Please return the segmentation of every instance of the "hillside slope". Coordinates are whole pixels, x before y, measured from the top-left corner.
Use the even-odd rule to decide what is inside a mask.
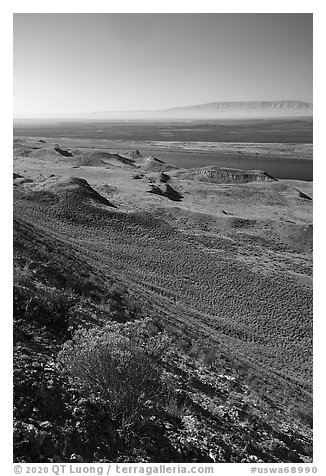
[[[175,462],[309,462],[312,457],[312,304],[311,261],[312,242],[311,202],[300,197],[296,186],[278,181],[239,183],[203,183],[171,175],[168,184],[161,184],[161,171],[144,170],[136,181],[133,168],[97,166],[71,169],[75,157],[65,157],[66,163],[23,156],[15,160],[14,198],[15,316],[15,461],[43,462],[74,461],[74,454],[88,462],[112,461]],[[138,380],[147,382],[140,394],[146,396],[131,403],[137,411],[127,415],[112,405],[114,386],[99,386],[91,377],[103,367],[101,361],[127,363],[120,370],[125,377],[117,393],[129,398],[136,383],[127,369],[141,361],[145,347],[150,360],[139,368],[152,370]],[[150,184],[163,188],[168,186],[182,197],[177,204],[164,195],[148,193]],[[136,352],[131,362],[128,358],[129,341]],[[91,375],[86,371],[91,361],[94,365]],[[107,377],[99,372],[99,380]]]

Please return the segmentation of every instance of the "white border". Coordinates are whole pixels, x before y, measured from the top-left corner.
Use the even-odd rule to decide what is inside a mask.
[[[1,403],[2,417],[1,448],[4,460],[3,474],[13,474],[12,463],[12,378],[11,374],[12,352],[12,307],[11,303],[12,289],[12,107],[13,84],[12,69],[12,13],[99,13],[103,12],[122,13],[202,13],[206,12],[231,13],[314,13],[314,179],[314,298],[314,402],[315,410],[314,461],[313,466],[317,466],[319,475],[326,474],[324,453],[325,403],[324,377],[325,347],[324,341],[326,336],[324,321],[326,317],[324,312],[325,276],[323,241],[326,231],[323,224],[325,218],[324,199],[325,162],[326,158],[324,139],[326,129],[324,93],[326,83],[323,71],[325,60],[324,46],[326,42],[324,36],[326,26],[325,9],[322,1],[276,1],[270,2],[246,1],[218,2],[214,1],[184,2],[173,0],[151,2],[147,1],[122,1],[110,2],[102,0],[80,1],[57,0],[53,1],[15,1],[2,4],[0,17],[2,72],[1,104],[2,170],[0,193],[2,234],[1,251],[2,272],[1,277],[2,309],[1,315],[3,336],[1,348],[2,382]],[[215,474],[249,474],[251,465],[225,464],[216,466]],[[286,466],[299,466],[290,463]]]

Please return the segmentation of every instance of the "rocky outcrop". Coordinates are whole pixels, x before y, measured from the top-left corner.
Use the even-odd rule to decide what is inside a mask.
[[[212,166],[210,167],[206,167],[195,169],[190,169],[186,172],[182,172],[182,178],[184,179],[198,181],[202,182],[217,183],[247,183],[257,181],[271,181],[278,180],[265,172],[260,170],[245,170],[226,168],[221,168]]]

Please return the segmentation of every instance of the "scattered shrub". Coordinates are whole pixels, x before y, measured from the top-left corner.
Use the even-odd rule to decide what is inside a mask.
[[[112,323],[100,329],[80,330],[75,333],[73,340],[66,343],[58,357],[59,366],[68,376],[72,383],[76,385],[81,393],[105,406],[109,416],[124,427],[132,427],[143,417],[147,402],[158,400],[163,394],[163,387],[159,363],[166,348],[167,339],[165,334],[151,334],[149,327],[149,322],[145,320],[124,324]]]

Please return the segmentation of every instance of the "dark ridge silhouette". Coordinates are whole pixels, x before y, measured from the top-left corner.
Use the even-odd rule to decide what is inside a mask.
[[[266,172],[263,172],[264,175],[268,178],[275,181],[279,181],[279,179],[271,175]]]
[[[166,189],[165,194],[170,200],[177,201],[181,201],[181,200],[183,197],[179,192],[174,189],[168,184],[166,184]]]
[[[148,193],[151,193],[166,197],[172,201],[181,201],[183,197],[180,193],[171,187],[170,185],[166,184],[166,189],[164,192],[159,186],[155,185],[151,185],[151,190],[148,191]]]
[[[55,146],[55,151],[56,151],[61,155],[65,156],[66,157],[73,157],[73,154],[70,152],[66,150],[60,148],[62,147],[59,146]]]
[[[313,199],[311,197],[304,193],[299,190],[300,189],[295,188],[295,190],[299,193],[299,197],[304,199],[312,201]]]
[[[133,166],[134,164],[134,160],[130,158],[126,158],[122,156],[118,153],[100,152],[93,152],[90,157],[96,159],[102,159],[105,163],[107,160],[110,161],[110,159],[115,159],[124,164]]]
[[[23,176],[19,174],[15,173],[13,173],[13,179],[23,178]]]
[[[165,196],[165,194],[163,190],[161,190],[161,188],[159,186],[155,185],[151,185],[151,189],[147,192],[150,193],[156,194],[161,196]]]
[[[123,165],[127,165],[134,168],[136,167],[133,159],[124,157],[118,153],[114,153],[103,151],[86,152],[78,148],[73,150],[74,155],[76,158],[76,165],[83,166],[107,166],[120,167]]]
[[[41,143],[45,143],[47,142],[42,139],[41,139],[37,142]]]
[[[85,192],[85,196],[87,196],[97,201],[98,202],[111,207],[117,208],[117,207],[104,197],[94,190],[86,180],[81,178],[72,177],[71,180],[72,183],[75,183],[81,187]]]
[[[233,214],[225,211],[226,210],[222,210],[222,213],[225,215],[233,216]]]
[[[165,183],[167,183],[170,179],[171,177],[167,174],[162,171],[160,174],[160,182]]]
[[[148,157],[148,158],[156,163],[165,164],[165,162],[151,155]]]

